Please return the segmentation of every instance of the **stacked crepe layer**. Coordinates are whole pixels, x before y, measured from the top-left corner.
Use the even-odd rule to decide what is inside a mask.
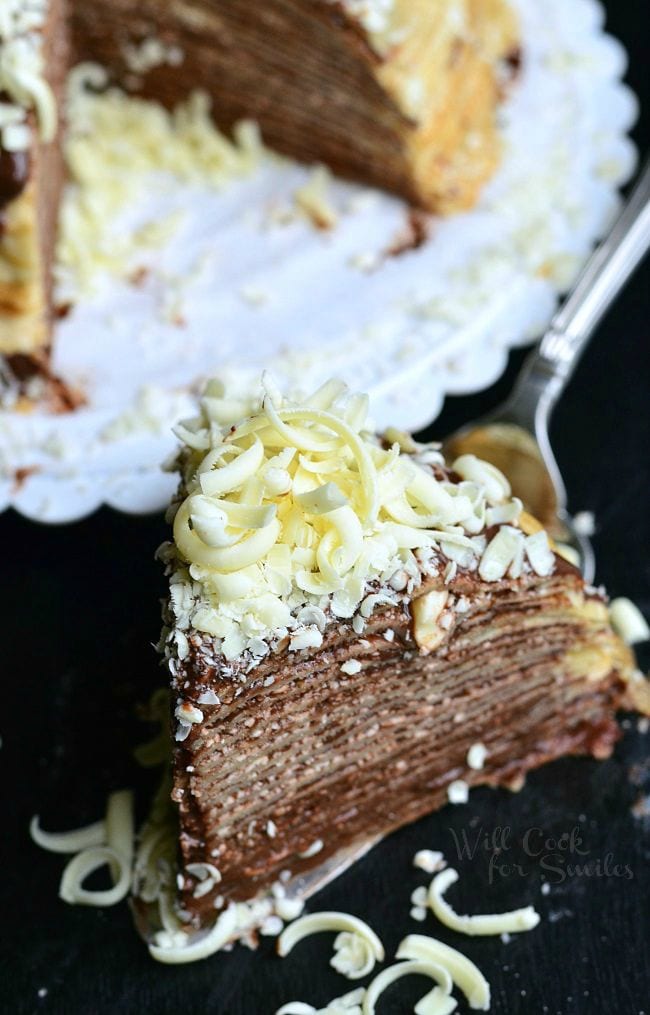
[[[111,0],[97,17],[96,5],[79,4],[74,7],[73,26],[78,45],[88,57],[111,69],[116,80],[170,106],[199,86],[212,94],[217,123],[225,128],[246,117],[258,120],[267,144],[305,162],[322,161],[338,172],[398,193],[421,206],[439,212],[469,207],[499,159],[494,120],[503,78],[501,62],[517,52],[518,38],[514,17],[505,0],[395,0],[378,25],[356,13],[363,5],[322,0],[274,0],[264,3],[224,0],[218,4],[197,1],[169,4],[161,0],[146,0],[135,9],[127,0]],[[178,47],[178,59],[167,58],[148,69],[129,70],[128,42],[153,37]]]
[[[614,714],[624,701],[634,660],[610,629],[606,605],[594,591],[586,591],[578,572],[559,558],[552,576],[485,582],[461,568],[449,583],[425,578],[413,603],[375,611],[360,637],[348,622],[327,628],[321,649],[290,654],[281,650],[263,660],[241,682],[205,660],[204,635],[190,636],[191,652],[175,679],[174,690],[202,711],[203,719],[175,749],[173,797],[179,805],[181,865],[209,862],[218,868],[223,879],[212,891],[195,897],[198,882],[186,872],[182,895],[183,910],[194,926],[208,925],[230,900],[248,900],[280,880],[306,873],[353,844],[370,842],[444,804],[451,782],[519,786],[528,770],[567,753],[608,757],[619,734]],[[432,594],[438,607],[436,649],[418,645],[417,604]],[[486,746],[487,759],[481,771],[468,768],[467,753],[476,741]]]
[[[337,172],[395,192],[426,209],[444,213],[471,206],[499,160],[495,117],[509,61],[517,57],[517,27],[506,0],[393,0],[387,3],[323,0],[237,0],[168,2],[164,0],[75,2],[66,21],[62,0],[49,0],[39,33],[42,37],[43,81],[60,107],[61,84],[71,48],[74,61],[95,61],[107,69],[110,81],[171,108],[199,88],[209,93],[218,125],[228,129],[243,118],[257,120],[268,145],[305,162],[324,162]],[[6,187],[0,253],[0,354],[42,358],[48,346],[51,321],[51,270],[62,173],[60,136],[41,138],[36,128],[23,165],[21,187]],[[9,0],[18,9],[24,0]]]
[[[14,366],[19,375],[23,369],[22,356],[43,358],[49,344],[51,317],[51,267],[56,240],[57,216],[63,177],[60,119],[54,131],[44,134],[35,110],[29,105],[25,111],[29,142],[14,149],[0,144],[0,355],[15,356]],[[50,0],[42,25],[32,34],[41,50],[43,78],[37,84],[56,106],[60,104],[68,61],[67,33],[64,25],[62,0]],[[0,40],[0,49],[7,44]]]

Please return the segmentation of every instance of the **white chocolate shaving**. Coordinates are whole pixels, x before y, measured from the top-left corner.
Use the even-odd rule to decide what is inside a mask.
[[[612,601],[609,608],[610,620],[615,631],[629,646],[646,641],[650,638],[650,628],[642,613],[634,603],[627,598],[621,597]]]
[[[487,503],[491,505],[496,505],[509,498],[511,493],[510,485],[504,475],[493,465],[470,454],[465,454],[455,460],[452,467],[454,471],[464,479],[476,483],[485,490]]]
[[[505,577],[508,570],[518,559],[524,545],[525,538],[523,533],[519,530],[509,526],[503,526],[488,544],[481,558],[478,570],[481,578],[486,581],[497,581]]]
[[[131,888],[131,872],[118,853],[106,846],[86,848],[71,859],[64,870],[60,884],[59,895],[66,903],[103,907],[113,905],[125,898]],[[86,878],[105,865],[118,872],[117,880],[111,889],[91,891],[83,888],[83,883]]]
[[[149,951],[153,958],[165,964],[183,964],[206,958],[218,951],[234,937],[237,929],[237,910],[235,905],[231,904],[218,918],[213,928],[204,934],[190,941],[188,937],[181,932],[171,936],[166,932],[156,935],[156,941],[149,945]]]
[[[341,381],[329,381],[310,397],[295,401],[281,394],[270,377],[264,374],[260,399],[243,399],[215,379],[208,384],[196,419],[183,421],[175,430],[186,445],[180,455],[184,498],[174,509],[174,548],[165,550],[173,578],[170,627],[181,633],[191,629],[214,639],[214,653],[252,666],[279,642],[293,651],[319,649],[326,625],[336,618],[351,618],[357,634],[377,607],[413,605],[415,639],[422,652],[434,652],[456,623],[456,611],[445,609],[449,595],[445,588],[416,596],[424,575],[438,574],[438,554],[457,567],[478,568],[486,580],[497,580],[509,570],[513,578],[524,568],[524,535],[519,529],[504,525],[487,547],[483,534],[488,510],[502,509],[512,521],[520,514],[520,503],[509,499],[509,484],[496,468],[467,455],[456,463],[465,477],[460,484],[436,477],[427,463],[432,454],[438,463],[439,452],[413,442],[414,454],[402,454],[398,442],[388,447],[366,430],[367,396],[349,394]],[[188,640],[169,634],[167,654],[183,661],[191,650]]]
[[[490,989],[489,984],[478,968],[463,954],[433,938],[421,935],[410,935],[402,940],[396,953],[398,959],[429,962],[442,967],[447,970],[453,981],[465,995],[471,1009],[487,1011],[490,1006]]]
[[[367,987],[362,1006],[363,1015],[374,1015],[379,997],[395,980],[408,975],[425,975],[431,977],[438,985],[418,1003],[416,1011],[425,1011],[431,1015],[448,1015],[456,1008],[456,1002],[450,995],[452,987],[452,980],[447,969],[435,962],[427,960],[413,960],[399,963],[391,966],[379,973]]]
[[[439,870],[443,869],[446,865],[442,852],[426,849],[418,851],[414,856],[413,864],[416,868],[420,869],[427,873],[432,874]]]
[[[527,931],[532,929],[538,925],[540,918],[532,906],[504,913],[470,916],[457,914],[443,897],[448,888],[458,880],[458,872],[451,867],[436,875],[429,888],[429,903],[436,917],[448,928],[471,936],[484,936]]]
[[[361,663],[356,659],[351,659],[346,661],[340,666],[340,670],[347,675],[353,675],[361,671],[362,667]]]
[[[101,845],[106,842],[106,822],[102,820],[81,828],[67,832],[57,833],[46,832],[40,828],[38,816],[33,816],[30,825],[30,835],[34,842],[47,851],[66,854],[76,853],[87,848]]]
[[[59,893],[61,898],[68,903],[102,907],[113,905],[125,897],[131,888],[134,833],[133,818],[133,793],[129,791],[119,791],[110,795],[104,824],[106,845],[85,847],[67,863],[62,876]],[[105,865],[109,866],[114,883],[111,889],[100,891],[84,890],[83,883],[87,876]]]
[[[135,256],[148,248],[159,246],[182,224],[182,216],[174,213],[162,220],[118,231],[112,227],[124,209],[137,203],[138,196],[149,184],[151,171],[165,173],[185,181],[217,189],[250,173],[259,164],[264,151],[256,125],[248,121],[235,127],[233,141],[218,130],[211,115],[210,100],[206,93],[194,92],[171,112],[152,102],[130,96],[107,86],[107,73],[98,65],[83,63],[74,68],[68,78],[67,125],[64,148],[70,186],[64,191],[57,244],[57,274],[67,298],[75,299],[94,290],[102,274],[124,275],[133,269]],[[191,271],[197,275],[201,269],[199,261]],[[183,439],[197,440],[187,433]]]
[[[554,568],[555,558],[550,546],[547,535],[545,531],[541,531],[525,538],[525,551],[533,571],[540,576],[545,577],[551,574]]]
[[[328,482],[322,486],[304,493],[296,495],[296,500],[309,514],[325,514],[344,506],[348,503],[347,499],[333,482]]]
[[[221,880],[221,873],[214,865],[208,862],[194,862],[186,865],[185,870],[188,874],[196,878],[198,883],[196,885],[193,892],[193,897],[198,899],[210,893]]]
[[[106,816],[104,820],[74,831],[63,833],[45,833],[40,829],[37,818],[32,819],[30,833],[34,841],[43,848],[54,852],[75,854],[66,866],[61,879],[59,893],[61,898],[68,903],[102,907],[116,904],[126,896],[131,888],[134,843],[133,792],[125,790],[112,793],[108,798]],[[83,883],[88,876],[105,865],[109,867],[114,884],[112,888],[100,891],[91,891],[84,888]]]
[[[433,590],[428,593],[415,599],[411,606],[414,622],[413,631],[415,640],[423,652],[430,652],[438,648],[445,638],[445,632],[439,624],[441,614],[447,602],[449,594],[447,591],[439,591]]]
[[[307,859],[319,853],[323,848],[324,844],[321,839],[317,839],[305,850],[298,854],[302,858]]]
[[[300,940],[312,934],[331,931],[339,932],[335,942],[336,953],[331,961],[331,965],[350,979],[359,978],[370,973],[376,961],[382,962],[384,958],[384,951],[382,943],[372,929],[359,918],[341,912],[323,912],[303,916],[287,927],[280,936],[277,943],[278,954],[284,958]]]
[[[331,966],[348,979],[361,979],[373,970],[376,960],[375,948],[365,937],[355,932],[344,931],[338,934],[334,942],[334,949],[335,953],[330,962]]]

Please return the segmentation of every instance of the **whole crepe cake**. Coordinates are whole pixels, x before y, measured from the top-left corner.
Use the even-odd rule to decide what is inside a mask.
[[[448,465],[435,445],[422,445],[397,432],[376,436],[367,420],[367,398],[332,380],[309,397],[289,400],[266,378],[259,400],[231,398],[217,380],[208,385],[198,417],[178,426],[180,486],[172,511],[174,540],[160,548],[171,581],[162,644],[171,674],[173,757],[171,796],[177,808],[179,874],[152,949],[164,961],[177,961],[196,933],[210,928],[204,953],[253,928],[278,899],[291,900],[317,872],[450,800],[465,799],[470,785],[521,787],[528,770],[567,753],[608,757],[620,733],[615,712],[624,706],[649,711],[648,689],[629,650],[611,628],[604,592],[588,586],[510,491],[506,478],[492,466],[468,454]]]
[[[52,317],[52,271],[64,170],[65,110],[61,101],[69,67],[82,61],[100,65],[88,77],[90,88],[118,86],[171,107],[199,89],[208,93],[216,122],[227,130],[244,117],[258,121],[267,144],[300,160],[323,162],[337,172],[391,190],[427,209],[443,213],[471,206],[499,161],[496,114],[505,84],[518,64],[518,29],[506,0],[223,0],[143,1],[135,5],[128,0],[1,0],[0,13],[0,351],[18,376],[47,367]]]

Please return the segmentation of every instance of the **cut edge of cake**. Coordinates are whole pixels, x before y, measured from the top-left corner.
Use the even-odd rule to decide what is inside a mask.
[[[50,266],[54,253],[58,208],[63,179],[63,166],[61,149],[62,119],[59,111],[69,59],[69,48],[63,0],[51,0],[46,4],[30,4],[20,0],[11,0],[4,6],[0,30],[0,90],[3,94],[0,139],[0,159],[3,167],[0,182],[0,355],[8,357],[19,378],[29,367],[46,368],[50,341],[52,281]]]

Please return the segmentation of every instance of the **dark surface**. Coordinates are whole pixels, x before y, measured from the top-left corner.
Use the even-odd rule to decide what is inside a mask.
[[[62,904],[56,894],[64,858],[39,851],[26,835],[29,818],[38,811],[47,829],[75,827],[100,817],[107,792],[122,786],[137,786],[142,807],[154,780],[130,760],[131,746],[148,736],[133,710],[162,679],[151,643],[157,639],[163,580],[152,551],[167,534],[162,518],[127,518],[105,510],[67,529],[39,527],[11,514],[0,519],[4,564],[0,595],[3,640],[2,779],[2,834],[0,1011],[10,1013],[210,1013],[214,1015],[269,1015],[290,998],[322,1004],[354,987],[329,968],[331,937],[311,938],[280,962],[267,939],[255,955],[242,948],[185,968],[155,965],[137,937],[126,905],[104,912]],[[450,807],[394,835],[310,904],[311,909],[343,909],[368,919],[384,940],[389,958],[405,933],[427,932],[459,947],[478,963],[492,984],[494,1013],[650,1014],[649,941],[649,825],[629,812],[639,795],[649,746],[632,719],[612,759],[604,764],[577,758],[556,763],[532,776],[522,794],[475,790],[466,806]],[[646,268],[636,278],[596,338],[555,418],[554,439],[574,510],[589,509],[596,513],[598,576],[613,595],[628,594],[650,615],[650,440],[648,328],[650,271]],[[462,875],[450,897],[460,911],[494,911],[533,902],[543,915],[540,928],[511,940],[462,938],[443,929],[431,915],[423,925],[409,919],[410,891],[429,879],[410,865],[414,851],[423,848],[441,848]],[[630,83],[647,98],[645,0],[611,3],[609,26],[625,43],[631,55]],[[507,392],[523,354],[515,353],[505,377],[487,393],[448,401],[434,431],[439,435],[492,406]],[[497,829],[511,829],[500,859],[511,871],[489,869],[495,845],[482,842],[472,859],[457,857],[454,835],[496,834]],[[427,984],[405,979],[381,1000],[381,1015],[408,1012]],[[579,828],[578,838],[530,857],[522,844],[531,827],[557,839]],[[637,141],[647,150],[647,113],[636,130]],[[552,884],[548,895],[540,894],[542,875]]]

